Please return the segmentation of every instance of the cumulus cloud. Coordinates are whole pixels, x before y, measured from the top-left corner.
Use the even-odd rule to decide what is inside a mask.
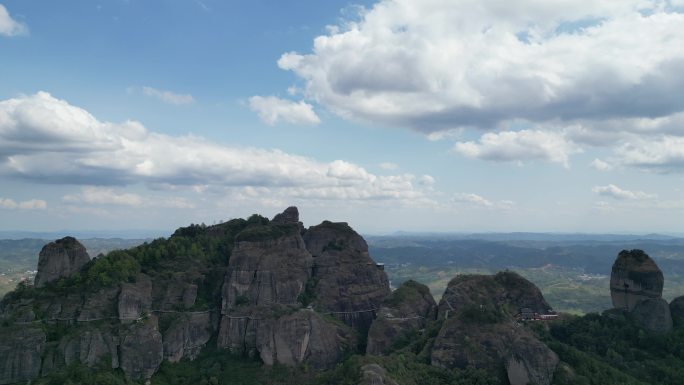
[[[679,69],[684,63],[684,53],[679,46],[684,37],[684,15],[656,0],[632,0],[613,2],[528,0],[513,3],[495,0],[433,1],[382,0],[369,9],[361,9],[357,18],[328,29],[329,33],[315,38],[311,54],[289,52],[282,55],[277,65],[296,74],[306,83],[305,94],[341,116],[408,127],[427,133],[457,127],[494,127],[513,118],[541,122],[551,119],[598,119],[627,116],[663,116],[683,109],[684,80]]]
[[[28,200],[19,202],[14,201],[13,199],[5,198],[0,198],[0,208],[7,209],[24,209],[28,210],[45,209],[47,208],[47,202],[43,200],[35,199]]]
[[[503,200],[494,202],[484,197],[477,194],[471,193],[456,193],[452,198],[452,202],[461,205],[468,207],[475,208],[485,208],[508,209],[512,208],[515,204],[515,203],[509,200]]]
[[[18,22],[12,18],[7,9],[0,3],[0,35],[9,36],[15,36],[28,34],[28,29],[26,25],[22,23]]]
[[[649,194],[642,191],[631,191],[622,189],[617,186],[613,184],[610,184],[605,186],[596,186],[592,188],[592,192],[602,196],[612,197],[612,198],[620,200],[639,200],[654,199],[658,196],[654,194]]]
[[[324,199],[418,199],[426,196],[427,187],[421,184],[422,179],[410,174],[380,176],[370,173],[360,166],[341,160],[327,163],[277,150],[227,146],[193,136],[172,136],[148,131],[141,123],[130,121],[119,123],[101,122],[86,111],[42,91],[34,95],[0,101],[0,174],[31,180],[41,183],[123,186],[141,183],[156,186],[203,189],[207,186],[265,188],[290,196],[316,196]],[[135,204],[140,202],[135,196],[106,189],[83,190],[75,199]]]
[[[180,94],[169,91],[156,89],[148,86],[145,86],[140,89],[144,95],[156,98],[166,103],[176,105],[186,105],[194,103],[194,99],[192,95],[188,94]]]
[[[535,130],[522,130],[520,131],[509,131],[497,133],[484,133],[478,141],[458,142],[454,145],[454,151],[466,157],[495,161],[519,161],[540,160],[560,163],[569,168],[569,155],[576,152],[581,151],[571,142],[566,140],[562,134]]]
[[[654,139],[636,138],[621,145],[616,151],[617,160],[621,165],[653,171],[661,173],[684,172],[684,137],[668,136],[659,137]]]
[[[259,118],[265,123],[269,125],[274,125],[281,121],[292,124],[299,125],[316,125],[320,123],[320,119],[314,111],[312,105],[302,101],[296,102],[272,96],[263,97],[261,96],[252,96],[249,100],[250,109],[258,114]]]
[[[591,166],[595,169],[599,171],[609,171],[613,169],[613,167],[611,164],[600,159],[595,159],[591,162]]]

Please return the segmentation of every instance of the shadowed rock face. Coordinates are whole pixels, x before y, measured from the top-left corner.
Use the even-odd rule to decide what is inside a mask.
[[[675,324],[684,324],[684,296],[680,296],[672,300],[669,305],[672,318]]]
[[[80,270],[90,259],[84,246],[73,237],[66,237],[45,245],[39,254],[39,258],[35,283],[35,287],[41,287],[48,283],[63,277],[68,277]]]
[[[667,302],[661,298],[653,298],[641,301],[637,303],[632,312],[635,319],[641,326],[650,331],[658,333],[665,333],[670,331],[674,325],[671,317],[670,308]]]
[[[426,327],[428,321],[435,319],[437,306],[427,286],[421,284],[411,280],[405,282],[386,300],[369,329],[366,354],[382,355],[388,353],[399,338],[412,331],[417,331]]]
[[[551,383],[555,369],[559,361],[557,355],[525,328],[516,326],[513,316],[520,308],[528,308],[540,313],[547,313],[549,307],[538,288],[518,274],[510,272],[502,272],[494,276],[476,275],[460,275],[450,281],[439,305],[439,318],[445,319],[435,341],[431,355],[432,364],[448,368],[464,368],[468,367],[483,368],[495,371],[502,367],[506,367],[510,383],[514,385],[532,383],[547,385]]]
[[[329,313],[365,334],[382,303],[390,294],[389,283],[385,272],[369,256],[367,244],[363,238],[344,222],[336,223],[325,221],[319,225],[310,227],[303,236],[306,246],[313,257],[313,280],[315,284],[315,297],[314,306],[317,311]]]
[[[368,364],[361,367],[361,371],[362,377],[358,385],[397,385],[396,381],[387,375],[386,370],[382,367],[376,364]]]
[[[663,274],[656,264],[647,254],[640,250],[635,250],[630,251],[624,250],[620,252],[612,267],[610,285],[612,303],[615,308],[624,309],[631,312],[639,302],[648,299],[657,298],[661,297],[664,281]]]
[[[18,328],[13,330],[5,330],[0,335],[0,365],[0,384],[8,384],[24,382],[37,378],[40,373],[41,363],[41,357],[45,347],[46,335],[41,329],[25,328]]]

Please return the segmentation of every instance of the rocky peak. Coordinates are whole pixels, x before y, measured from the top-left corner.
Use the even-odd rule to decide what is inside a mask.
[[[646,299],[661,298],[664,281],[662,272],[654,261],[644,251],[635,249],[630,251],[624,250],[619,253],[612,267],[610,285],[612,302],[614,307],[632,311],[638,303]]]
[[[68,277],[77,272],[87,263],[91,260],[85,248],[79,241],[72,237],[66,237],[50,243],[44,246],[39,254],[39,258],[35,283],[36,287],[41,287],[48,283],[63,277]]]
[[[298,208],[294,206],[290,206],[281,213],[275,215],[271,222],[275,224],[295,224],[299,223],[299,215]]]
[[[307,249],[313,257],[312,281],[313,303],[316,310],[329,313],[365,334],[382,303],[390,295],[389,281],[382,267],[378,265],[370,258],[366,241],[346,223],[325,221],[318,225],[310,227],[303,236]]]

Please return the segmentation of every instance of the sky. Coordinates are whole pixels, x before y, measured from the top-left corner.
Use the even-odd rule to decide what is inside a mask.
[[[0,231],[123,230],[133,229],[169,231],[193,222],[210,224],[258,213],[269,217],[295,204],[306,226],[325,220],[345,221],[361,232],[378,234],[396,231],[495,232],[682,233],[684,229],[684,0],[630,0],[597,2],[593,0],[392,0],[366,1],[270,0],[76,1],[0,0]]]

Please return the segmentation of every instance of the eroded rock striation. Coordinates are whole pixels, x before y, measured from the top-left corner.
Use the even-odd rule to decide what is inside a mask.
[[[312,282],[313,306],[317,311],[330,314],[365,334],[383,302],[390,295],[389,282],[383,268],[370,258],[366,241],[346,223],[325,221],[321,224],[309,228],[304,235],[306,247],[313,257]]]
[[[664,281],[663,273],[658,267],[654,260],[641,250],[634,249],[630,251],[624,250],[619,253],[612,267],[610,286],[612,302],[614,307],[630,313],[637,323],[647,330],[658,333],[664,333],[671,330],[673,323],[668,303],[661,297]]]
[[[661,298],[664,281],[663,274],[654,261],[645,253],[641,250],[634,250],[629,251],[625,250],[621,251],[614,262],[611,272],[610,286],[612,303],[614,307],[632,311],[639,302],[648,299],[657,298]]]
[[[66,237],[50,243],[44,246],[40,253],[35,281],[35,287],[41,287],[48,283],[64,277],[69,277],[80,270],[85,264],[89,262],[90,258],[84,246],[73,237]]]

